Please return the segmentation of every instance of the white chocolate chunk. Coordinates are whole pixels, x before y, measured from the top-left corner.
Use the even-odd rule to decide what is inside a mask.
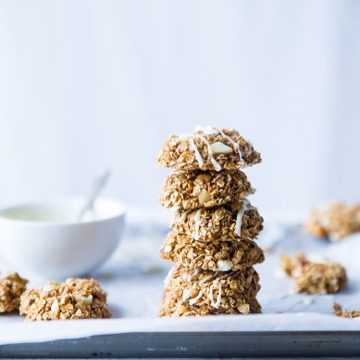
[[[204,205],[204,204],[209,198],[209,193],[204,189],[203,189],[198,196],[199,201],[200,205]]]
[[[233,149],[229,146],[221,142],[216,142],[210,145],[210,146],[212,150],[213,154],[224,153],[222,154],[233,152]]]
[[[215,271],[228,271],[232,269],[233,265],[233,263],[229,260],[219,260],[217,263],[217,267]]]

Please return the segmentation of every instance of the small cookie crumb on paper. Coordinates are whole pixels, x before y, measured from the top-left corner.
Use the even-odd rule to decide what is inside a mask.
[[[341,317],[351,318],[360,317],[360,310],[347,311],[343,309],[341,305],[337,303],[334,303],[333,306],[333,315]]]

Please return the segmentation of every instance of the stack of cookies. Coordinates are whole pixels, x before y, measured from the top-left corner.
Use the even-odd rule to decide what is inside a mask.
[[[252,266],[265,260],[263,252],[254,241],[263,227],[263,219],[246,198],[255,192],[244,173],[240,169],[261,162],[260,154],[254,150],[253,146],[234,130],[209,127],[196,127],[193,133],[184,135],[173,135],[165,141],[158,157],[159,167],[171,167],[174,171],[163,183],[159,202],[166,208],[176,207],[177,209],[171,225],[173,229],[167,236],[161,249],[161,257],[176,264],[165,280],[165,288],[160,316],[175,316],[221,314],[244,314],[261,312],[261,307],[256,298],[260,288],[258,275]]]

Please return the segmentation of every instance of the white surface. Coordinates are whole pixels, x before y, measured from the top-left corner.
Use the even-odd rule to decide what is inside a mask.
[[[79,338],[93,335],[140,331],[271,331],[328,330],[332,331],[349,330],[360,331],[360,319],[345,319],[332,316],[332,307],[335,300],[349,310],[359,309],[360,284],[358,256],[360,248],[360,239],[347,239],[337,244],[332,244],[324,240],[315,239],[304,235],[294,226],[287,228],[268,225],[259,241],[260,246],[273,246],[273,252],[267,255],[266,262],[258,266],[262,287],[258,297],[263,309],[263,314],[259,315],[172,319],[157,319],[163,288],[163,281],[171,264],[160,259],[158,255],[160,245],[167,230],[162,224],[149,224],[144,222],[143,226],[130,226],[123,241],[114,255],[102,268],[93,275],[101,281],[103,287],[108,293],[108,302],[113,314],[113,319],[101,320],[85,320],[36,323],[24,323],[23,318],[14,314],[0,316],[0,344],[33,341],[42,341],[66,338]],[[321,254],[342,262],[347,267],[349,278],[349,285],[342,293],[334,295],[314,295],[292,294],[293,284],[291,279],[278,276],[278,251],[290,253],[301,250],[309,254]],[[34,280],[31,285],[40,285]]]
[[[108,259],[118,245],[124,226],[125,207],[116,201],[105,199],[98,199],[93,210],[93,218],[87,221],[78,222],[77,217],[85,202],[85,199],[68,199],[42,203],[29,204],[1,210],[0,215],[0,245],[2,258],[9,262],[11,268],[22,274],[27,274],[30,278],[35,276],[46,280],[63,280],[68,277],[74,277],[83,275],[97,268]]]
[[[156,168],[155,158],[164,139],[171,133],[187,133],[197,124],[237,127],[263,155],[263,164],[249,171],[249,178],[258,192],[253,203],[265,212],[306,212],[314,203],[335,199],[360,200],[360,174],[357,157],[360,151],[358,136],[360,129],[360,41],[360,2],[351,0],[223,0],[137,0],[51,0],[0,0],[0,204],[10,204],[32,199],[83,194],[95,174],[106,166],[110,167],[113,175],[105,192],[106,196],[119,198],[129,204],[151,206],[155,204],[165,173]]]

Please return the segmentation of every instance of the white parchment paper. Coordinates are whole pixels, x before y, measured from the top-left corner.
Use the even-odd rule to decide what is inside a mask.
[[[266,228],[259,240],[259,246],[272,248],[264,263],[256,267],[261,279],[261,289],[258,298],[263,308],[263,314],[243,316],[214,316],[198,318],[158,318],[164,279],[172,264],[159,259],[159,249],[165,234],[169,230],[162,219],[149,219],[140,214],[133,213],[128,224],[126,233],[116,252],[108,262],[94,274],[89,274],[101,282],[102,286],[108,293],[108,302],[113,314],[113,319],[93,320],[55,321],[32,323],[24,323],[24,318],[16,314],[0,314],[0,345],[31,342],[39,342],[62,339],[79,338],[97,335],[126,333],[130,332],[203,331],[301,331],[311,330],[344,331],[354,330],[360,331],[360,319],[349,319],[339,318],[332,315],[332,307],[335,300],[349,310],[360,309],[360,262],[358,258],[360,251],[360,235],[356,234],[340,242],[333,244],[321,239],[317,239],[304,234],[298,224],[266,224]],[[280,251],[291,254],[300,251],[313,256],[320,256],[341,262],[348,269],[349,285],[341,294],[331,295],[306,295],[293,293],[293,282],[278,269]],[[43,285],[38,281],[31,279],[29,287]],[[4,263],[0,263],[0,268],[4,270],[14,270]]]

